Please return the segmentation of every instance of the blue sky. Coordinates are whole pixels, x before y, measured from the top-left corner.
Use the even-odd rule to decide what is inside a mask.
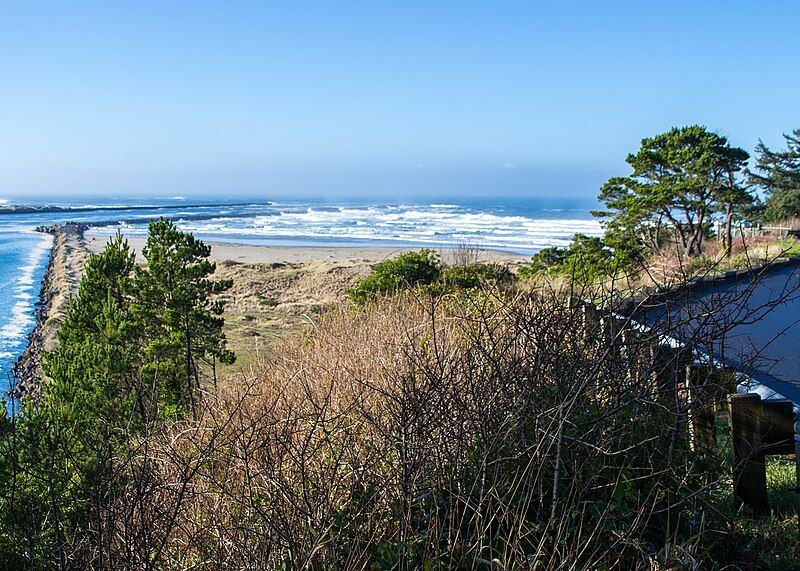
[[[261,194],[305,196],[435,194],[593,194],[606,177],[627,172],[623,159],[645,137],[677,125],[700,123],[728,135],[735,144],[751,150],[759,138],[779,145],[781,133],[800,125],[800,44],[796,36],[800,2],[265,2],[0,2],[0,195]]]

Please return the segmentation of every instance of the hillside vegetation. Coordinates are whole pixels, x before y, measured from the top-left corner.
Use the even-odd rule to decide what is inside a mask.
[[[663,378],[677,378],[686,362],[660,357],[652,334],[627,335],[595,319],[585,300],[603,306],[624,287],[660,282],[659,271],[676,280],[758,259],[798,248],[796,242],[734,241],[732,229],[757,202],[745,176],[774,185],[772,197],[784,192],[786,161],[770,163],[772,150],[760,149],[759,175],[746,175],[743,155],[723,138],[700,127],[687,127],[643,141],[641,152],[628,158],[635,173],[611,181],[603,188],[605,238],[577,236],[570,247],[543,249],[518,273],[468,257],[447,266],[429,249],[383,261],[345,293],[348,302],[322,309],[309,329],[273,343],[268,357],[248,356],[250,369],[218,383],[217,366],[234,361],[225,336],[224,309],[233,287],[229,279],[215,279],[208,246],[166,221],[152,222],[141,267],[120,235],[90,260],[58,335],[58,348],[44,356],[49,382],[14,415],[3,416],[0,436],[0,569],[633,569],[796,568],[800,550],[796,537],[800,500],[786,491],[792,474],[788,462],[770,462],[771,515],[755,516],[733,498],[728,449],[691,450],[687,422],[695,403]],[[715,333],[705,331],[695,344],[713,346]],[[719,304],[740,304],[746,300],[732,296]]]

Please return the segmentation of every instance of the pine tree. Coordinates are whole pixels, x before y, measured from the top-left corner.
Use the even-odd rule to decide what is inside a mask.
[[[148,241],[142,251],[147,263],[146,267],[137,269],[135,277],[136,300],[134,306],[139,322],[148,330],[148,339],[144,349],[145,362],[142,367],[143,374],[155,380],[161,388],[164,401],[178,408],[191,408],[194,412],[196,405],[196,393],[201,385],[201,370],[207,365],[216,383],[216,361],[228,364],[235,360],[234,353],[226,349],[226,338],[223,332],[223,302],[213,297],[231,288],[232,280],[210,280],[216,265],[209,261],[210,248],[190,234],[183,233],[169,220],[161,219],[150,224]]]
[[[756,158],[755,172],[748,172],[750,182],[764,190],[766,194],[765,211],[765,218],[770,221],[776,222],[800,217],[800,128],[796,128],[791,134],[783,134],[786,144],[786,150],[772,151],[760,140],[755,150]]]
[[[71,300],[65,320],[59,329],[58,337],[61,346],[68,345],[78,339],[98,333],[97,317],[103,313],[103,307],[111,300],[117,308],[124,309],[130,305],[133,273],[135,266],[135,255],[119,231],[108,243],[100,254],[92,254],[85,266],[77,295]]]
[[[38,400],[27,399],[20,415],[13,420],[13,428],[0,442],[0,472],[6,472],[10,488],[0,501],[9,498],[8,509],[0,509],[2,516],[0,540],[0,565],[14,566],[21,560],[33,561],[39,567],[65,567],[64,549],[81,536],[88,561],[101,551],[109,536],[108,508],[113,498],[118,459],[129,444],[129,439],[143,420],[136,407],[137,393],[136,389],[137,335],[129,314],[131,277],[135,259],[127,244],[118,234],[99,255],[92,255],[88,261],[77,294],[71,301],[65,318],[59,329],[57,348],[44,354],[44,369],[50,380],[42,385]]]
[[[57,348],[45,354],[44,369],[50,380],[42,385],[39,400],[27,400],[21,413],[0,426],[0,499],[0,568],[67,568],[67,553],[94,568],[108,567],[105,557],[114,529],[113,499],[126,487],[127,462],[135,452],[137,439],[153,423],[172,417],[193,406],[202,364],[209,361],[213,373],[215,361],[231,363],[235,356],[225,348],[221,302],[213,300],[215,295],[231,287],[231,280],[210,280],[215,266],[207,260],[211,249],[190,235],[179,232],[172,223],[164,220],[150,224],[150,234],[144,252],[149,266],[137,268],[134,255],[119,233],[100,254],[90,256],[77,292],[60,327]]]
[[[606,226],[609,242],[623,244],[632,249],[643,247],[657,250],[667,235],[678,244],[687,256],[699,256],[713,216],[721,212],[725,219],[729,243],[731,222],[739,209],[752,202],[753,198],[738,180],[750,155],[743,149],[731,146],[726,138],[701,126],[695,125],[681,128],[674,128],[662,134],[642,140],[640,149],[626,158],[634,171],[628,177],[613,177],[602,187],[599,199],[604,202],[607,210],[592,213],[596,216],[607,218]]]

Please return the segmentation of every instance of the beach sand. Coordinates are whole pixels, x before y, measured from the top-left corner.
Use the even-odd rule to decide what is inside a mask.
[[[209,241],[211,248],[211,259],[215,261],[234,261],[247,264],[267,264],[285,262],[292,263],[327,262],[346,263],[357,261],[375,263],[405,252],[419,250],[422,246],[414,248],[402,247],[397,248],[361,246],[352,247],[294,246],[251,245],[241,244],[213,242]],[[486,261],[515,263],[529,260],[528,256],[498,250],[482,249],[476,251],[479,261]],[[110,236],[90,234],[85,237],[88,250],[96,253],[103,249]],[[430,248],[439,252],[444,263],[451,263],[458,249],[446,249]],[[139,254],[145,242],[144,237],[127,237],[130,246]]]

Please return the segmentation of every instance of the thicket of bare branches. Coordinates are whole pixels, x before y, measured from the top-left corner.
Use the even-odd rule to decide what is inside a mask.
[[[660,358],[650,339],[624,337],[618,330],[558,296],[539,291],[509,299],[488,294],[439,300],[409,296],[384,300],[359,313],[333,312],[305,339],[287,342],[276,360],[255,370],[241,385],[208,398],[202,414],[140,444],[124,483],[108,513],[114,528],[108,559],[131,568],[414,568],[533,567],[550,568],[648,565],[662,548],[697,523],[688,518],[712,486],[694,470],[686,442],[686,405],[666,379],[683,365]]]
[[[419,292],[377,299],[362,310],[332,309],[308,335],[287,340],[239,382],[205,395],[195,417],[135,433],[122,457],[111,458],[101,479],[89,478],[93,518],[90,529],[69,529],[68,505],[53,495],[32,512],[56,522],[60,537],[43,539],[25,526],[27,511],[13,500],[16,484],[4,488],[0,498],[19,512],[19,542],[29,543],[31,567],[134,569],[387,568],[656,568],[662,564],[700,565],[719,536],[709,521],[715,518],[713,496],[723,486],[730,489],[730,465],[688,449],[688,415],[697,403],[684,388],[685,365],[694,357],[686,351],[664,350],[663,336],[675,335],[717,357],[718,343],[736,324],[749,321],[798,294],[793,281],[764,307],[748,303],[757,282],[692,309],[681,311],[682,297],[652,298],[639,309],[663,313],[653,332],[645,332],[622,319],[603,317],[580,299],[589,293],[535,286],[526,291],[477,291],[435,296]],[[40,473],[13,473],[11,483],[51,477],[44,457]]]

